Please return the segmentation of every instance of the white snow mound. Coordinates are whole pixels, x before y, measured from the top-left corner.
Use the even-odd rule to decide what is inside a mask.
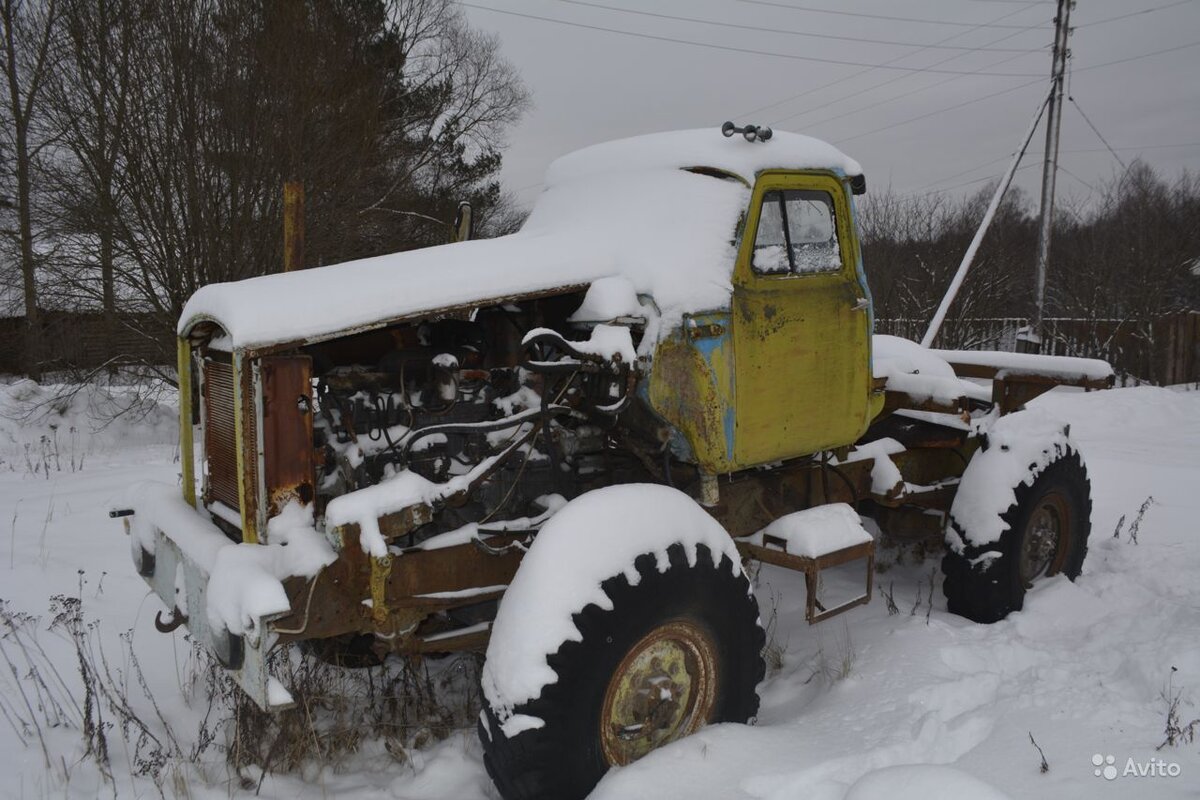
[[[612,602],[600,586],[603,581],[623,573],[633,586],[641,579],[633,563],[642,554],[654,554],[660,573],[669,567],[667,548],[677,543],[683,544],[690,564],[695,564],[697,545],[706,545],[717,563],[726,555],[732,571],[741,571],[741,560],[733,541],[721,526],[686,494],[668,487],[648,484],[629,484],[603,488],[587,493],[566,504],[540,531],[500,604],[493,628],[482,679],[485,696],[500,718],[506,736],[511,737],[528,728],[537,727],[536,718],[513,714],[514,708],[539,696],[544,686],[557,682],[557,675],[546,661],[564,642],[583,640],[571,617],[591,604],[611,610]]]
[[[833,503],[791,513],[778,518],[750,540],[762,545],[764,537],[773,537],[785,541],[787,553],[810,558],[816,558],[849,547],[871,541],[872,537],[863,527],[860,516],[852,507],[844,503]]]
[[[922,764],[912,764],[880,768],[867,773],[854,783],[846,794],[844,800],[1011,800],[1010,796],[961,770],[946,766]]]

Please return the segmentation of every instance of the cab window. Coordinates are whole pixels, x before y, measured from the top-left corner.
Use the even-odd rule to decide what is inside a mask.
[[[840,249],[838,245],[833,198],[828,192],[817,190],[775,190],[764,193],[755,242],[752,265],[756,273],[770,275],[808,274],[839,271],[842,266]]]

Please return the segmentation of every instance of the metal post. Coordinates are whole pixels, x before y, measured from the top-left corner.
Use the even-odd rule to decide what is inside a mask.
[[[299,181],[285,181],[283,187],[283,271],[287,272],[302,269],[304,256],[304,210],[305,196],[303,183]]]
[[[1035,278],[1034,304],[1029,326],[1017,335],[1017,349],[1021,352],[1037,353],[1041,349],[1046,280],[1052,232],[1056,176],[1062,112],[1065,69],[1068,57],[1069,17],[1074,0],[1057,0],[1056,28],[1052,61],[1052,78],[1053,88],[1049,100],[1042,182],[1039,234]]]

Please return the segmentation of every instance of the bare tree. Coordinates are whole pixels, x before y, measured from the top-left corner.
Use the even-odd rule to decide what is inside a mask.
[[[3,47],[2,69],[6,86],[4,131],[14,167],[18,246],[25,307],[25,332],[23,352],[26,372],[33,377],[40,378],[42,367],[42,335],[38,297],[38,266],[33,215],[36,163],[41,152],[50,142],[40,127],[45,84],[50,65],[55,55],[59,8],[57,0],[0,0],[0,37]]]
[[[64,246],[58,270],[79,296],[75,299],[91,307],[98,302],[104,314],[104,345],[112,350],[118,323],[115,281],[117,218],[120,202],[117,175],[122,163],[121,150],[126,135],[135,49],[139,43],[139,28],[148,9],[145,0],[60,0],[63,49],[47,83],[49,117],[65,152],[55,163],[56,202],[62,212],[55,232]]]

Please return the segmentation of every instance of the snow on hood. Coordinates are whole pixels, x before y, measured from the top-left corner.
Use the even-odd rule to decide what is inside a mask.
[[[521,231],[505,237],[421,249],[301,271],[204,286],[186,303],[178,329],[181,334],[203,319],[215,320],[226,332],[233,348],[259,347],[293,341],[317,341],[356,328],[373,327],[425,312],[584,284],[606,277],[624,276],[639,294],[651,296],[663,316],[661,330],[670,330],[684,314],[728,307],[739,219],[749,203],[750,191],[744,182],[685,171],[687,167],[704,166],[730,172],[751,183],[757,171],[770,168],[825,169],[851,176],[862,172],[858,164],[822,141],[780,132],[767,143],[749,143],[740,137],[726,138],[715,128],[652,135],[597,145],[563,157],[550,166],[546,188]]]

